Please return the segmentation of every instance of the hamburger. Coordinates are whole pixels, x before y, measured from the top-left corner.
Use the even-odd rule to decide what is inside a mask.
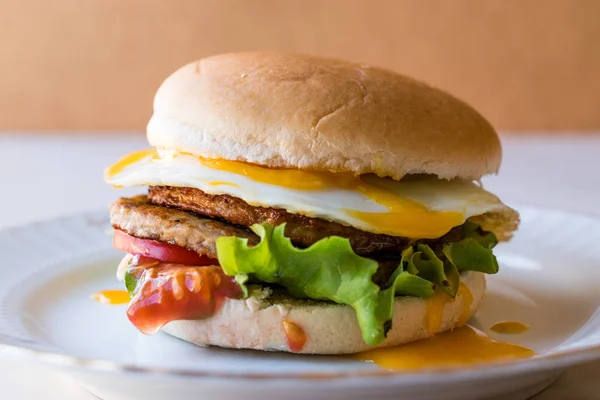
[[[508,240],[519,224],[519,214],[483,188],[479,179],[500,169],[501,148],[498,136],[490,124],[470,106],[440,90],[394,72],[367,65],[303,55],[266,52],[250,52],[213,56],[188,64],[170,75],[158,90],[146,134],[152,148],[129,154],[105,171],[105,181],[117,187],[149,186],[147,194],[118,200],[109,207],[115,247],[127,253],[116,270],[132,298],[126,311],[130,321],[144,334],[162,331],[197,345],[321,354],[344,354],[407,343],[464,325],[478,308],[485,291],[485,275],[499,271],[493,248],[500,241]]]

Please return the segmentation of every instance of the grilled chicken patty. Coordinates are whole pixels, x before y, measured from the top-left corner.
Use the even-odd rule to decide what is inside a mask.
[[[217,258],[216,245],[216,238],[223,236],[233,236],[249,239],[250,244],[258,244],[258,237],[246,229],[224,222],[178,210],[154,205],[149,202],[147,196],[138,196],[131,198],[121,198],[110,206],[110,217],[112,226],[125,232],[130,235],[143,239],[150,239],[177,245],[213,258]]]
[[[397,256],[411,243],[410,239],[366,232],[347,226],[321,219],[290,213],[283,209],[258,207],[253,206],[238,198],[227,195],[211,195],[194,188],[159,186],[151,186],[149,190],[148,198],[151,203],[193,212],[199,214],[228,221],[233,224],[248,227],[254,224],[267,222],[275,226],[286,223],[285,235],[298,247],[307,247],[321,239],[331,236],[337,236],[348,238],[352,247],[357,254],[367,256],[393,255]]]

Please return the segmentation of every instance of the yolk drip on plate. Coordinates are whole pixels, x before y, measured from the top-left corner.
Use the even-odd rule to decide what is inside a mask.
[[[526,332],[530,327],[530,326],[524,323],[516,321],[503,321],[495,324],[490,327],[490,331],[491,330],[497,333],[506,334],[518,334]]]
[[[100,291],[96,293],[91,296],[93,300],[97,301],[103,304],[115,305],[124,304],[128,303],[130,299],[128,292],[123,290],[106,290],[104,291]]]
[[[372,350],[354,355],[354,358],[376,364],[383,368],[397,370],[413,370],[429,368],[436,368],[466,366],[492,362],[504,361],[527,358],[536,355],[533,351],[522,346],[493,340],[482,332],[468,325],[457,328],[452,331],[438,334],[430,338],[412,342],[402,346]]]
[[[470,310],[473,299],[472,295],[467,286],[461,283],[456,298],[451,298],[445,293],[440,291],[428,299],[426,322],[429,333],[435,335],[429,338],[421,340],[397,347],[376,349],[357,354],[352,357],[360,360],[374,363],[384,368],[396,370],[409,370],[446,367],[454,367],[532,357],[535,353],[531,350],[518,345],[496,341],[490,338],[482,332],[466,324],[471,314]],[[457,322],[458,327],[451,331],[437,334],[442,324],[444,307],[448,304],[456,301],[462,301],[462,311]]]
[[[197,161],[199,165],[216,170],[241,175],[255,182],[300,191],[311,192],[337,190],[357,193],[365,197],[365,206],[371,201],[385,207],[388,211],[374,212],[357,209],[342,208],[343,212],[352,218],[359,220],[375,228],[376,232],[405,237],[422,238],[436,238],[445,234],[453,227],[460,225],[464,222],[463,212],[453,211],[439,211],[431,210],[418,202],[403,196],[388,186],[383,178],[369,179],[345,173],[310,171],[295,169],[269,168],[245,162],[216,159],[208,159],[181,152],[174,152],[166,158],[175,160],[181,155]],[[106,171],[105,176],[109,180],[129,165],[137,163],[145,158],[160,159],[160,154],[155,150],[144,150],[125,157]],[[225,181],[210,181],[211,185],[238,185]]]

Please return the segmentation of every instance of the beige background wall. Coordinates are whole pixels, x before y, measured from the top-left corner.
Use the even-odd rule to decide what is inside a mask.
[[[315,53],[381,65],[428,81],[452,92],[476,106],[500,129],[600,129],[600,0],[469,0],[423,1],[245,0],[0,0],[0,129],[142,129],[150,114],[153,93],[164,77],[183,63],[215,53],[239,50],[268,49]]]

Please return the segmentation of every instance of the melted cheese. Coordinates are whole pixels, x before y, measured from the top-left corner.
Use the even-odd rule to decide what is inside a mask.
[[[497,333],[506,334],[518,334],[526,332],[530,327],[530,326],[524,323],[516,321],[503,321],[495,324],[490,327],[490,331],[491,330]]]
[[[521,346],[493,340],[482,332],[470,326],[463,326],[452,331],[439,334],[427,339],[409,343],[405,345],[391,348],[376,349],[354,355],[356,359],[373,363],[387,369],[398,370],[416,370],[420,369],[464,366],[526,358],[536,355],[533,351]]]
[[[123,290],[107,290],[101,291],[96,293],[91,296],[92,299],[99,302],[103,304],[115,305],[124,304],[128,303],[130,299],[128,292]]]
[[[350,174],[271,168],[239,161],[207,159],[171,150],[146,150],[128,155],[105,171],[105,180],[116,186],[139,186],[144,185],[192,187],[214,195],[225,194],[240,198],[251,205],[273,208],[283,208],[290,212],[337,222],[370,232],[414,238],[437,238],[464,222],[469,217],[505,207],[496,197],[470,182],[462,181],[444,181],[431,177],[406,178],[400,181],[370,176],[355,176]]]

